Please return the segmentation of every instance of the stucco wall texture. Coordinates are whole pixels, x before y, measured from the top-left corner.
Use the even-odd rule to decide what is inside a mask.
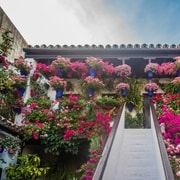
[[[24,56],[23,48],[27,47],[27,45],[28,45],[26,41],[20,33],[12,22],[0,6],[0,42],[2,42],[2,38],[1,36],[3,29],[7,29],[11,31],[12,33],[13,40],[13,44],[11,52],[7,58],[11,61],[15,59],[13,58],[18,58],[20,56]]]

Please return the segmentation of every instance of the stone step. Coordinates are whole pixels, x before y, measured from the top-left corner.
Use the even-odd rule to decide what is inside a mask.
[[[159,180],[161,179],[159,175],[158,166],[156,155],[155,146],[153,141],[153,137],[152,130],[150,129],[124,129],[124,132],[122,137],[120,146],[118,147],[116,142],[116,148],[119,148],[119,151],[115,150],[113,156],[111,153],[110,158],[115,156],[118,159],[115,161],[110,160],[111,165],[107,165],[103,178],[103,180],[109,180],[109,178],[113,179],[114,180]],[[110,169],[113,168],[112,170]]]

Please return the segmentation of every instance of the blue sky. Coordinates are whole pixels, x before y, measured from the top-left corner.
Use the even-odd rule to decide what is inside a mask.
[[[102,44],[104,45],[109,44],[140,44],[144,43],[151,44],[180,44],[180,0],[37,0],[33,0],[29,1],[25,0],[18,0],[14,1],[10,0],[1,0],[1,6],[6,13],[29,44],[33,45],[37,44],[39,45],[44,44],[48,45],[51,44],[55,45],[58,44],[62,45],[67,44],[67,45]]]

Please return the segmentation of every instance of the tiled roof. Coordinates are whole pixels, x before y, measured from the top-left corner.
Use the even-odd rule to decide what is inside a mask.
[[[117,45],[119,44],[108,45],[110,44],[104,45],[94,45],[96,44],[91,45],[87,44],[83,45],[47,45],[43,44],[41,45],[37,45],[31,46],[33,45],[28,45],[27,49],[28,48],[64,48],[62,49],[67,48],[136,48],[134,49],[139,48],[164,48],[162,49],[171,48],[169,49],[174,48],[180,48],[180,43],[179,45],[173,44],[170,45],[166,44],[147,44],[143,43],[145,44],[123,44]]]

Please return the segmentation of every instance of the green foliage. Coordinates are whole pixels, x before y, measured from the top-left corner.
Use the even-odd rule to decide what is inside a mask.
[[[125,128],[142,128],[144,127],[143,123],[144,125],[143,121],[144,123],[144,117],[143,113],[137,113],[134,118],[131,113],[127,112],[125,112]]]
[[[46,96],[39,96],[41,97],[36,98],[38,97],[33,97],[28,99],[26,104],[29,105],[27,104],[37,103],[37,105],[38,105],[40,109],[44,109],[45,108],[49,109],[51,105],[52,101]]]
[[[130,86],[130,90],[128,92],[127,96],[125,97],[125,101],[128,105],[128,103],[134,105],[135,108],[137,112],[141,111],[142,110],[143,102],[143,97],[141,93],[142,86],[142,82],[138,79],[137,80],[134,76],[133,78],[129,78],[128,77],[127,82]]]
[[[12,49],[13,38],[11,37],[12,33],[10,30],[5,29],[4,28],[1,36],[2,38],[2,42],[0,44],[0,54],[7,57],[10,53],[10,49],[11,51]]]
[[[0,148],[1,146],[9,152],[9,153],[13,153],[17,151],[20,152],[20,147],[22,142],[21,141],[18,136],[16,137],[4,136],[6,137],[0,137]]]
[[[175,94],[176,94],[180,92],[180,84],[178,83],[163,83],[165,84],[161,84],[162,89],[166,95],[168,93]]]
[[[49,168],[50,167],[41,167],[40,162],[40,158],[35,154],[28,154],[26,155],[18,156],[18,159],[17,164],[12,164],[8,167],[6,169],[6,174],[7,180],[34,180],[41,176],[46,174],[48,172]]]

